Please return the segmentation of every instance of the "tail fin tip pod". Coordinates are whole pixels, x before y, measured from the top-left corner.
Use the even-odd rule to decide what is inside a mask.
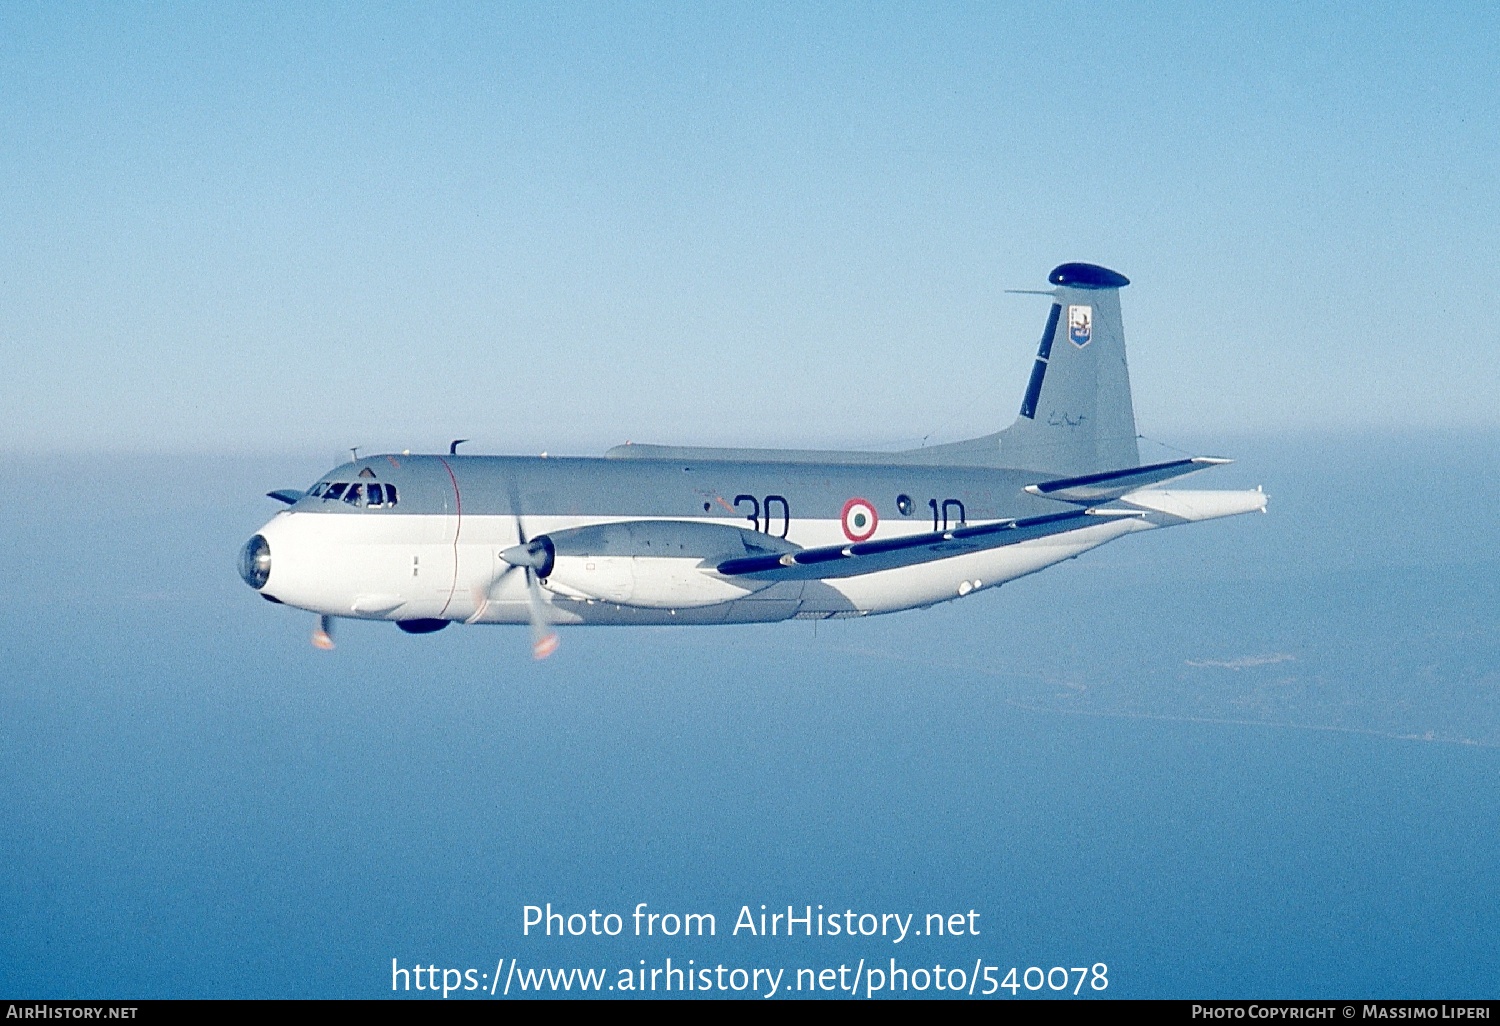
[[[1123,275],[1102,266],[1085,263],[1071,262],[1060,265],[1052,270],[1049,275],[1049,280],[1053,285],[1083,288],[1120,288],[1130,284],[1130,280]]]
[[[999,433],[1000,462],[1006,466],[1075,475],[1137,467],[1139,458],[1118,290],[1129,284],[1129,279],[1113,270],[1089,263],[1071,262],[1056,266],[1048,276],[1053,300],[1016,422]]]

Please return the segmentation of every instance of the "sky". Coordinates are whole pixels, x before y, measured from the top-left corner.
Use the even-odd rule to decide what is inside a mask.
[[[1491,5],[810,5],[172,5],[12,3],[0,18],[0,449],[37,452],[340,452],[348,447],[434,449],[461,435],[478,451],[591,453],[621,441],[905,446],[990,432],[1014,418],[1046,303],[1005,289],[1045,287],[1046,271],[1067,259],[1105,263],[1134,279],[1123,298],[1140,431],[1177,445],[1204,432],[1358,432],[1500,426],[1494,297],[1500,69],[1490,52],[1500,16]]]

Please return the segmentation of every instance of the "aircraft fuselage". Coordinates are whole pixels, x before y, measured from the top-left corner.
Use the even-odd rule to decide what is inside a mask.
[[[282,603],[333,616],[408,621],[528,622],[526,583],[520,574],[508,574],[501,553],[529,537],[598,526],[601,535],[581,556],[562,558],[542,584],[552,622],[611,624],[740,623],[892,612],[952,599],[1034,572],[1129,532],[1159,525],[1144,519],[1106,521],[1031,542],[843,579],[764,582],[725,580],[704,564],[715,543],[697,544],[695,527],[719,528],[726,539],[749,532],[771,551],[812,548],[911,535],[1058,512],[1060,503],[1023,491],[1046,474],[986,468],[462,456],[390,455],[365,458],[338,468],[258,532],[269,547],[269,574],[260,592]],[[344,500],[351,486],[394,485],[396,504]],[[340,498],[319,493],[344,483]]]

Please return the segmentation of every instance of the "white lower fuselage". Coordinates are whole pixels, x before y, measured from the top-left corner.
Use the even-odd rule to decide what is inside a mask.
[[[285,604],[332,616],[394,620],[440,619],[484,623],[527,623],[528,615],[525,575],[508,572],[500,554],[520,541],[513,517],[488,515],[458,517],[432,514],[356,517],[287,511],[261,529],[275,557],[270,593]],[[791,618],[822,618],[892,612],[957,598],[1027,575],[1128,533],[1156,526],[1147,520],[1107,521],[1067,534],[903,568],[826,581],[788,581],[766,585],[725,581],[702,568],[700,558],[600,556],[581,564],[565,580],[542,581],[553,623],[641,624],[766,622]],[[840,520],[793,520],[786,539],[805,548],[846,542]],[[524,524],[531,536],[613,521],[608,517],[533,517]],[[881,536],[921,533],[924,524],[899,524]],[[740,529],[742,518],[703,521]]]

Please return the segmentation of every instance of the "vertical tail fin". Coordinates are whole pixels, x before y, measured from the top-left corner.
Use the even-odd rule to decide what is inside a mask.
[[[999,459],[1004,466],[1079,475],[1140,465],[1118,290],[1130,282],[1123,275],[1096,265],[1068,262],[1051,271],[1053,301],[1017,421],[999,434]]]

